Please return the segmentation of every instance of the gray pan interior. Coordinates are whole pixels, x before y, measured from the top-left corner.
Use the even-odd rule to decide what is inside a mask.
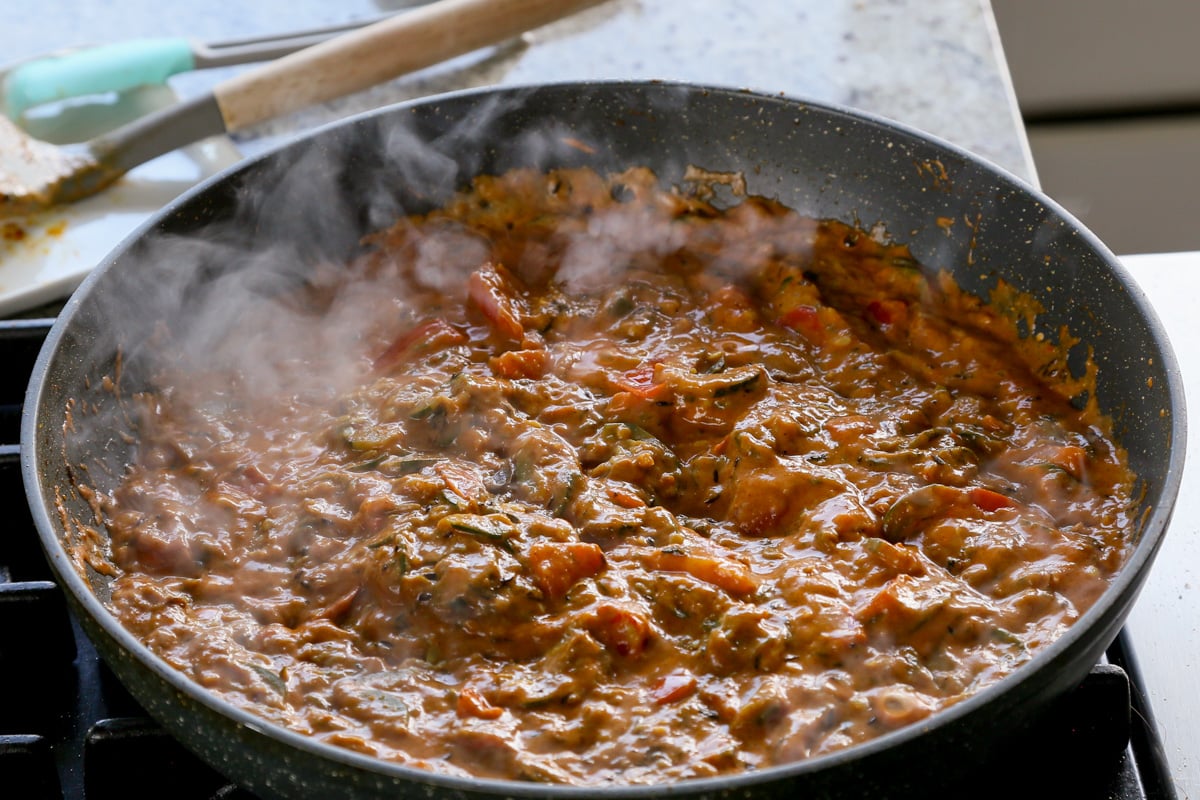
[[[102,488],[127,464],[132,448],[105,378],[121,350],[124,391],[137,386],[153,352],[151,333],[163,322],[186,332],[198,311],[220,309],[226,292],[269,293],[299,276],[314,261],[353,253],[361,233],[385,225],[400,213],[424,210],[474,175],[520,166],[591,165],[603,170],[647,164],[668,184],[681,184],[686,167],[744,174],[750,193],[771,196],[804,213],[883,228],[930,267],[950,269],[962,285],[985,296],[1000,277],[1040,299],[1046,308],[1037,329],[1054,335],[1064,324],[1093,351],[1099,370],[1099,395],[1144,486],[1141,540],[1130,563],[1099,603],[1061,640],[1014,676],[924,723],[840,753],[746,775],[665,786],[610,788],[600,793],[621,796],[834,796],[903,795],[908,781],[968,763],[1003,737],[1013,736],[1084,676],[1114,638],[1139,590],[1169,521],[1183,466],[1184,402],[1175,360],[1153,311],[1109,251],[1051,200],[1018,180],[958,149],[901,126],[851,110],[777,96],[659,82],[603,82],[469,91],[391,107],[330,126],[234,168],[183,196],[119,246],[79,288],[54,326],[35,370],[26,403],[22,452],[27,493],[45,550],[80,620],[120,679],[166,728],[222,771],[266,798],[303,796],[382,797],[410,791],[435,796],[593,796],[595,790],[439,777],[383,763],[282,731],[212,697],[160,662],[123,630],[104,609],[105,582],[99,575],[78,575],[64,552],[61,504],[68,518],[90,520],[91,512],[70,483],[85,468],[87,481]],[[65,435],[64,413],[69,404],[98,424]],[[190,242],[218,242],[219,249],[191,247]]]

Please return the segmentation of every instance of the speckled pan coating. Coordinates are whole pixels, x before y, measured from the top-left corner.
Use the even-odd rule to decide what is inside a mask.
[[[112,669],[153,716],[202,757],[264,798],[503,797],[895,797],[923,792],[919,782],[936,773],[944,776],[1019,731],[1084,676],[1117,634],[1154,558],[1178,492],[1184,453],[1184,403],[1177,365],[1153,311],[1110,252],[1056,204],[1028,185],[960,149],[868,114],[792,98],[658,82],[590,82],[467,91],[387,108],[326,127],[224,173],[180,198],[126,240],[82,285],[53,326],[28,391],[21,452],[27,492],[45,550],[81,622]],[[668,183],[679,184],[688,165],[744,174],[750,193],[772,196],[806,214],[880,227],[930,267],[951,269],[961,284],[984,295],[1001,277],[1044,303],[1037,330],[1053,336],[1064,324],[1091,349],[1099,369],[1098,392],[1144,485],[1143,524],[1138,549],[1106,595],[1063,638],[1015,674],[961,704],[922,723],[839,753],[750,774],[664,786],[591,789],[450,778],[388,765],[278,729],[212,697],[158,660],[115,623],[102,604],[104,580],[76,574],[65,552],[57,496],[72,517],[90,519],[86,505],[70,489],[70,468],[87,463],[89,480],[103,486],[106,470],[116,475],[130,453],[111,394],[101,386],[118,348],[125,352],[125,385],[136,385],[146,337],[160,320],[187,330],[191,313],[230,270],[260,268],[232,263],[227,250],[182,263],[163,235],[276,247],[291,263],[350,254],[360,234],[402,213],[423,210],[476,174],[529,164],[541,167],[588,165],[602,169],[648,164]],[[71,398],[96,407],[87,416],[105,422],[89,435],[64,436],[64,409]],[[289,276],[274,273],[257,281],[260,292]]]

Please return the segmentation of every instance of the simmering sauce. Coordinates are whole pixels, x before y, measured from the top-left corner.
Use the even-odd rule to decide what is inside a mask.
[[[762,197],[719,208],[702,195],[663,189],[646,169],[606,177],[580,170],[484,177],[446,206],[368,237],[365,256],[318,271],[301,290],[259,305],[201,353],[172,341],[155,389],[126,398],[139,442],[137,460],[115,491],[97,499],[111,536],[114,613],[157,654],[205,688],[276,722],[333,745],[442,773],[593,785],[661,782],[758,769],[838,750],[927,717],[1009,674],[1058,637],[1103,592],[1132,545],[1132,478],[1094,403],[1071,402],[1081,388],[1053,346],[1021,338],[1011,317],[915,262],[907,249],[839,222],[809,219]]]

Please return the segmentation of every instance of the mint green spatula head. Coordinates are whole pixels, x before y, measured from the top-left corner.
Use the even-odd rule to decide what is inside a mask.
[[[0,87],[5,115],[14,121],[31,108],[72,98],[121,91],[148,84],[162,84],[173,75],[195,69],[195,59],[192,46],[187,39],[173,37],[130,40],[118,43],[70,51],[21,63],[8,71]]]

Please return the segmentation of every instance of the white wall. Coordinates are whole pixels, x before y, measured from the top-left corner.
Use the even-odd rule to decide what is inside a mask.
[[[1076,215],[1119,253],[1200,250],[1200,0],[991,0],[1022,112],[1027,118],[1030,143],[1042,188]]]

